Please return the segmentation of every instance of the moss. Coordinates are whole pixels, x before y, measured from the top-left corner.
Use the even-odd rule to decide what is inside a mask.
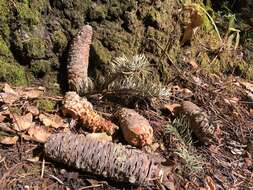
[[[95,63],[100,65],[104,64],[108,64],[112,57],[110,51],[104,47],[100,41],[96,40],[92,43],[92,55],[91,55],[94,60]]]
[[[50,72],[51,64],[49,61],[43,60],[34,60],[36,61],[32,61],[31,64],[31,71],[34,75],[36,77],[40,78],[44,76],[45,76],[46,73]]]
[[[3,60],[0,59],[0,81],[2,82],[6,82],[15,85],[26,85],[27,83],[25,72],[24,68],[21,66],[15,63],[8,63]]]
[[[46,45],[43,40],[43,39],[36,37],[32,38],[31,38],[27,41],[25,41],[23,45],[25,53],[27,57],[36,59],[43,58],[45,57],[46,49]]]
[[[37,105],[40,111],[49,112],[53,112],[54,109],[56,104],[54,101],[49,100],[45,99],[42,99],[37,101]]]
[[[159,28],[162,22],[161,15],[159,11],[152,7],[148,12],[145,19],[145,23],[147,26],[151,26],[157,28]]]
[[[108,12],[108,9],[106,5],[102,4],[94,6],[94,8],[90,9],[89,15],[89,19],[93,21],[100,21],[104,20],[107,16]]]
[[[9,48],[4,40],[0,37],[0,56],[8,57],[12,57],[12,54]]]
[[[10,11],[9,12],[8,4],[7,0],[0,0],[0,33],[4,39],[9,39],[10,33],[10,31],[8,23],[9,17],[8,19],[9,15]]]
[[[17,13],[17,21],[18,19],[20,23],[24,24],[28,24],[29,26],[38,24],[40,22],[41,18],[40,12],[36,11],[38,10],[32,9],[29,6],[29,1],[25,1],[23,2],[16,2],[15,5],[17,6],[15,6]]]
[[[66,35],[61,31],[55,31],[52,36],[51,38],[53,43],[54,49],[57,52],[61,51],[66,48],[66,47],[68,43],[68,41]]]

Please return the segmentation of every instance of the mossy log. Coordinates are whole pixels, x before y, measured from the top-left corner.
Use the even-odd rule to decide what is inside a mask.
[[[82,170],[93,174],[102,176],[118,182],[128,182],[132,184],[141,185],[147,185],[152,184],[154,180],[161,179],[163,175],[163,170],[161,166],[161,158],[160,160],[154,157],[154,156],[132,148],[127,148],[122,145],[109,142],[100,142],[96,140],[91,138],[87,138],[82,135],[78,135],[67,133],[59,133],[50,136],[49,139],[45,145],[45,152],[48,157],[54,160]]]

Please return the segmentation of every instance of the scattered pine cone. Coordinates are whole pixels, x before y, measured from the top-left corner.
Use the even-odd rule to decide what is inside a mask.
[[[208,143],[214,141],[216,141],[215,136],[215,128],[211,121],[210,120],[209,116],[199,107],[195,104],[189,101],[183,101],[180,108],[179,106],[176,111],[178,113],[176,114],[181,114],[186,116],[186,118],[188,118],[190,122],[190,126],[193,132],[200,141],[204,143]]]
[[[76,92],[68,92],[65,97],[64,102],[63,113],[66,115],[71,115],[71,117],[75,119],[80,121],[82,125],[92,132],[105,132],[110,135],[112,135],[118,127],[114,124],[112,122],[108,121],[94,111],[93,108],[92,104],[84,97],[81,98]]]
[[[88,25],[84,25],[81,29],[74,40],[70,50],[70,54],[69,59],[70,57],[68,68],[68,79],[70,91],[71,90],[78,92],[76,93],[83,94],[90,90],[93,86],[93,84],[91,80],[88,76],[88,72],[89,56],[90,46],[92,42],[92,36],[93,34],[92,27]]]
[[[147,119],[142,116],[132,109],[123,108],[118,111],[117,111],[115,115],[119,122],[124,137],[127,142],[132,145],[139,147],[152,144],[153,136],[153,130],[149,123]]]
[[[87,138],[83,135],[79,135],[63,133],[59,133],[50,136],[49,139],[45,145],[45,152],[48,157],[54,160],[96,175],[101,175],[101,176],[109,178],[118,182],[128,182],[133,184],[142,185],[148,185],[157,180],[162,178],[164,171],[161,165],[161,159],[157,159],[153,155],[144,153],[145,152],[131,148],[127,148],[122,145],[109,142],[100,142],[96,140],[91,138]]]

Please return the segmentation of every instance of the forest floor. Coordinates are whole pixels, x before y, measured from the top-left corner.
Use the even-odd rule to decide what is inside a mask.
[[[252,84],[237,77],[220,77],[216,75],[208,75],[199,69],[192,71],[181,71],[172,84],[174,90],[170,102],[165,104],[161,107],[141,99],[127,105],[146,117],[154,130],[154,143],[157,147],[153,150],[167,159],[166,165],[170,168],[172,179],[170,183],[172,189],[212,189],[253,189],[253,165],[253,146],[252,142],[253,118],[252,95],[253,91]],[[37,128],[45,128],[48,133],[56,133],[63,131],[81,132],[76,128],[70,127],[69,120],[62,115],[61,109],[63,97],[49,97],[45,95],[43,87],[29,88],[12,88],[6,84],[2,84],[3,93],[1,94],[2,100],[0,116],[1,122],[1,133],[0,158],[1,169],[0,189],[126,189],[162,189],[162,186],[139,187],[123,184],[96,176],[81,172],[65,165],[46,158],[43,153],[43,144],[36,142],[44,139],[45,133]],[[217,141],[207,145],[199,142],[197,137],[191,135],[193,143],[188,145],[188,156],[178,156],[173,153],[173,144],[177,143],[166,130],[166,124],[173,120],[173,105],[180,103],[179,98],[186,95],[189,99],[200,107],[208,114],[210,120],[218,126]],[[121,97],[112,97],[108,95],[94,94],[87,98],[93,103],[95,110],[106,118],[111,119],[116,107],[123,106]],[[46,109],[40,105],[48,101],[53,102],[53,107]],[[46,128],[42,115],[46,115],[49,123]],[[125,143],[119,134],[116,140]],[[17,130],[18,126],[25,129]],[[35,132],[29,129],[35,128]]]

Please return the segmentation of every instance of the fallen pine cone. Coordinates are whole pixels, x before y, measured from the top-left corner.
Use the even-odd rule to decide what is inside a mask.
[[[193,132],[200,141],[204,143],[209,143],[213,141],[216,141],[215,136],[215,128],[213,124],[211,123],[210,119],[206,113],[199,107],[195,104],[189,101],[183,101],[180,108],[179,106],[176,110],[176,114],[178,115],[182,115],[186,116],[187,120],[188,118],[190,122],[190,128],[191,128]]]
[[[82,170],[93,174],[102,176],[117,181],[130,183],[140,185],[149,185],[155,180],[161,179],[164,173],[161,163],[162,159],[158,159],[153,155],[144,153],[142,151],[131,148],[127,148],[122,145],[109,142],[100,142],[94,139],[86,137],[82,135],[78,135],[67,133],[60,133],[51,135],[45,145],[45,150],[46,156],[54,160]]]
[[[71,90],[78,92],[76,93],[83,94],[85,93],[93,87],[93,84],[91,80],[88,76],[89,54],[90,49],[90,45],[92,42],[92,36],[93,34],[92,27],[88,25],[84,25],[81,29],[74,40],[70,50],[70,54],[69,59],[70,57],[68,68],[68,79],[70,91]]]
[[[76,92],[67,92],[64,101],[63,113],[66,115],[70,115],[73,118],[80,121],[82,125],[92,132],[106,132],[107,134],[112,135],[118,127],[114,124],[112,122],[108,121],[94,111],[93,108],[92,104],[84,97],[81,98]]]
[[[115,116],[118,120],[124,137],[127,142],[132,145],[139,147],[152,144],[153,136],[153,130],[149,123],[147,119],[142,116],[132,109],[123,108],[116,112]]]

